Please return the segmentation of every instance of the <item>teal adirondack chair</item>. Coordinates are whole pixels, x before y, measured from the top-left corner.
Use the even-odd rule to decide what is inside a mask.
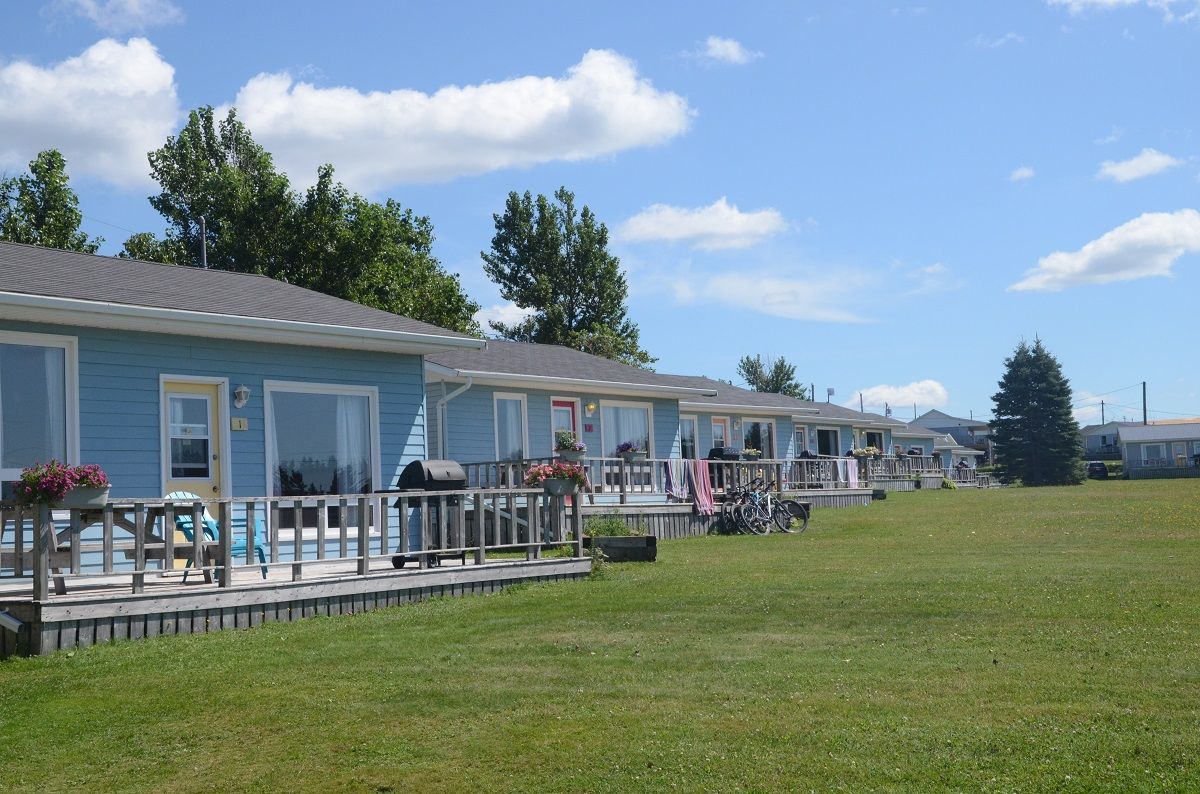
[[[253,549],[262,567],[262,576],[266,580],[268,571],[263,543],[264,524],[261,518],[256,518],[252,535]],[[233,559],[244,558],[247,549],[245,528],[246,524],[245,518],[233,520],[232,525],[235,531],[231,553]],[[189,542],[194,542],[193,519],[191,511],[176,511],[174,516],[175,528],[182,533]],[[202,519],[205,540],[216,541],[220,538],[220,525],[211,515],[205,506]],[[178,491],[167,494],[166,499],[192,502],[202,500],[199,496],[189,492]],[[183,581],[186,582],[188,573],[185,569]],[[186,567],[191,567],[193,561],[189,559]]]

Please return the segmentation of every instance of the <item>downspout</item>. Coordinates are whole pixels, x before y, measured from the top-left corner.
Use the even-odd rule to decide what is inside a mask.
[[[435,413],[439,426],[438,440],[439,444],[439,459],[446,459],[448,423],[444,419],[444,409],[445,405],[469,389],[473,383],[473,378],[468,376],[466,382],[461,386],[448,394],[444,394],[435,404]]]

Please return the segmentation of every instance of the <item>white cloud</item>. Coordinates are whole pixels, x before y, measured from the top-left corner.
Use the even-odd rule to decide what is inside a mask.
[[[721,249],[749,247],[785,230],[787,225],[782,215],[773,208],[744,212],[728,202],[726,197],[722,197],[710,205],[696,208],[677,207],[664,204],[654,204],[625,221],[618,231],[624,240],[643,242],[648,241],[682,242],[701,249]]]
[[[148,182],[147,152],[163,145],[167,137],[175,132],[180,115],[172,68],[145,38],[133,38],[124,44],[111,39],[101,40],[77,56],[45,68],[26,61],[14,61],[0,68],[0,167],[24,168],[40,149],[56,148],[63,152],[72,176],[91,175],[124,186]]]
[[[1104,11],[1117,8],[1143,5],[1161,11],[1166,21],[1190,21],[1198,18],[1200,5],[1196,0],[1045,0],[1049,5],[1065,7],[1073,14],[1080,14],[1087,11],[1096,10]]]
[[[1024,37],[1014,32],[1009,32],[1001,36],[993,38],[986,37],[981,34],[974,39],[974,46],[981,48],[987,48],[992,49],[999,48],[1011,43],[1020,43],[1024,42]]]
[[[729,38],[725,38],[713,35],[707,38],[702,49],[696,54],[701,57],[716,62],[739,65],[743,65],[762,57],[764,53],[746,49],[739,41]]]
[[[185,18],[182,10],[169,0],[58,0],[49,8],[53,11],[69,13],[89,19],[95,25],[106,32],[115,33],[144,30],[151,27],[180,23]]]
[[[955,275],[941,261],[930,265],[916,268],[905,272],[906,279],[913,285],[901,294],[906,297],[943,293],[955,290],[964,286],[964,281]]]
[[[1173,265],[1183,254],[1200,252],[1200,212],[1194,209],[1184,209],[1171,213],[1146,213],[1110,231],[1073,252],[1058,251],[1040,259],[1037,267],[1028,271],[1024,279],[1011,286],[1010,290],[1035,291],[1058,291],[1065,288],[1087,284],[1099,284],[1157,276],[1169,276]]]
[[[1101,418],[1101,405],[1102,397],[1093,395],[1089,392],[1081,390],[1074,390],[1073,395],[1074,406],[1072,410],[1074,417],[1081,425],[1099,423]]]
[[[1014,182],[1025,181],[1031,179],[1035,176],[1035,170],[1031,166],[1022,165],[1012,171],[1008,177],[1009,181]]]
[[[1105,145],[1117,142],[1124,134],[1124,129],[1114,125],[1110,130],[1109,134],[1093,140],[1093,142],[1098,145]]]
[[[514,325],[520,323],[533,312],[528,309],[523,309],[510,302],[508,303],[497,304],[481,309],[475,313],[474,318],[477,323],[486,330],[490,327],[490,322],[494,321],[509,325]]]
[[[610,50],[591,50],[562,77],[517,77],[493,83],[444,87],[431,94],[409,89],[364,92],[352,87],[323,88],[296,80],[288,73],[260,74],[241,87],[234,102],[243,121],[296,182],[312,178],[319,163],[332,162],[340,179],[363,191],[404,183],[442,181],[462,176],[556,161],[578,161],[662,143],[687,131],[693,112],[683,96],[657,89],[637,72],[634,62]]]
[[[844,406],[857,409],[859,405],[859,395],[862,394],[862,403],[867,411],[882,413],[886,405],[894,408],[909,408],[915,404],[919,410],[944,407],[949,401],[947,389],[938,380],[926,379],[903,385],[880,384],[855,391],[852,399],[844,403]]]
[[[1139,154],[1127,160],[1121,161],[1105,160],[1096,175],[1097,179],[1106,179],[1121,183],[1132,181],[1154,175],[1182,164],[1183,161],[1151,148],[1144,148]]]
[[[862,289],[874,283],[873,279],[862,273],[843,271],[837,274],[818,273],[797,269],[740,270],[711,273],[690,273],[685,275],[688,287],[681,289],[673,286],[674,297],[681,303],[701,302],[731,307],[744,312],[800,321],[856,323],[868,320],[852,308],[858,301]]]

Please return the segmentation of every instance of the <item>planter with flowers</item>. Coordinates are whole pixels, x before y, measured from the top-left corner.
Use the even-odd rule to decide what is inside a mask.
[[[751,447],[747,447],[742,450],[742,458],[747,461],[757,461],[761,459],[761,450]]]
[[[864,459],[882,459],[882,452],[877,448],[873,446],[867,446],[863,448],[856,448],[852,450],[852,454],[855,458]]]
[[[574,432],[567,430],[560,430],[555,432],[555,455],[563,460],[577,462],[585,459],[587,448]]]
[[[96,464],[72,466],[52,460],[47,463],[25,468],[16,487],[16,495],[19,502],[25,505],[45,504],[53,507],[87,509],[92,508],[102,508],[107,502],[110,489],[110,483],[104,471]]]
[[[616,449],[616,455],[624,460],[627,464],[635,462],[639,460],[644,460],[647,456],[646,451],[642,449],[639,443],[635,441],[624,441]]]
[[[546,494],[553,496],[565,496],[577,493],[586,483],[586,476],[584,468],[577,463],[562,461],[555,461],[551,463],[532,466],[526,473],[523,483],[528,487],[542,487]]]

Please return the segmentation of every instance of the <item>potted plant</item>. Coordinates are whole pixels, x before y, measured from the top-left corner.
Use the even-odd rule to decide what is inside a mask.
[[[745,447],[742,451],[742,456],[744,460],[751,461],[758,461],[761,457],[761,450],[751,447]]]
[[[864,458],[878,459],[882,459],[882,454],[879,449],[871,445],[861,448],[852,449],[852,454],[855,458],[866,459]]]
[[[71,466],[52,460],[44,464],[39,464],[23,469],[16,491],[18,501],[25,505],[46,504],[52,507],[75,508],[101,508],[106,504],[111,486],[106,474],[98,465],[93,464],[78,466]]]
[[[527,487],[534,487],[541,486],[547,495],[556,496],[565,496],[574,494],[586,484],[586,476],[584,468],[580,464],[564,461],[555,461],[551,463],[532,466],[526,473],[524,482]]]
[[[554,433],[555,441],[554,453],[560,458],[566,461],[582,461],[586,455],[587,447],[572,430],[559,430]]]
[[[647,533],[642,525],[630,527],[622,516],[614,514],[588,517],[584,526],[584,548],[595,549],[604,555],[605,560],[612,562],[627,562],[631,561],[652,562],[656,560],[657,550],[656,537]]]
[[[646,451],[642,449],[639,443],[635,441],[626,441],[617,446],[616,455],[621,458],[627,463],[632,463],[646,458]]]

